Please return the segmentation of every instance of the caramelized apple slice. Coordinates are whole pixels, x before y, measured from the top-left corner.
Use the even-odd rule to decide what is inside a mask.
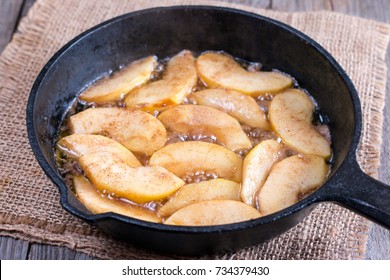
[[[160,166],[143,166],[134,168],[130,167],[124,162],[114,155],[106,152],[95,153],[87,154],[79,158],[80,164],[86,176],[96,188],[102,191],[115,194],[116,196],[125,198],[138,203],[144,203],[165,198],[169,196],[185,183],[166,169]]]
[[[267,72],[263,71],[259,72],[251,72],[246,70],[242,67],[231,57],[225,54],[213,52],[207,52],[198,57],[196,64],[200,78],[210,87],[220,87],[235,90],[253,96],[258,96],[262,94],[277,92],[289,87],[292,85],[292,79],[286,75],[276,72]]]
[[[296,89],[291,89],[275,96],[270,105],[269,110],[269,117],[272,126],[282,139],[286,143],[300,152],[307,154],[319,155],[325,158],[329,158],[331,153],[330,144],[314,127],[311,121],[314,109],[314,105],[308,95],[301,91]]]
[[[166,136],[166,132],[165,128],[159,120],[147,113],[139,110],[128,110],[121,108],[91,108],[70,117],[69,124],[71,133],[82,134],[102,134],[117,141],[131,151],[134,152],[144,153],[150,155],[165,144]]]
[[[251,97],[236,91],[224,89],[205,89],[207,90],[198,91],[193,93],[196,99],[198,104],[207,106],[212,107],[225,112],[237,119],[240,123],[248,125],[255,128],[260,128],[266,130],[270,129],[268,122],[264,113],[254,99]]]
[[[190,93],[197,82],[197,76],[195,64],[195,59],[190,51],[185,50],[171,58],[163,75],[162,79],[148,84],[137,89],[128,95],[125,101],[127,107],[133,107],[151,111],[159,110],[170,105],[181,103],[184,97],[189,93]]]
[[[189,205],[177,211],[164,222],[165,224],[183,226],[206,226],[226,224],[234,223],[254,219],[261,217],[260,213],[254,208],[238,201],[228,200],[214,200],[210,201],[204,201]]]
[[[308,193],[320,186],[325,180],[328,168],[322,156],[308,155],[300,156],[296,155],[296,156],[289,157],[277,163],[272,169],[266,181],[260,191],[258,197],[258,206],[261,213],[265,215],[273,213],[290,206],[297,202],[302,194]]]
[[[157,65],[157,61],[155,56],[150,56],[145,58],[135,61],[128,66],[120,70],[113,75],[102,79],[95,83],[84,91],[79,98],[88,102],[103,103],[119,100],[125,96],[129,92],[149,80],[153,71]]]
[[[161,223],[161,220],[153,211],[127,203],[118,199],[110,199],[104,196],[100,193],[91,185],[89,181],[82,176],[75,176],[73,179],[74,186],[74,190],[76,194],[79,199],[87,209],[89,209],[92,213],[97,214],[109,212],[113,212],[134,218],[151,222]]]
[[[242,176],[242,159],[235,153],[219,145],[205,142],[193,141],[188,142],[181,142],[168,145],[162,148],[153,154],[149,161],[149,165],[156,166],[162,166],[182,179],[187,174],[194,173],[198,171],[203,171],[216,174],[218,177],[234,181],[240,183]]]
[[[254,206],[256,201],[255,196],[263,185],[270,171],[274,164],[281,160],[284,156],[284,152],[279,143],[274,140],[267,140],[263,141],[253,148],[245,158],[243,164],[243,176],[241,192],[241,197],[243,201],[249,205]]]
[[[162,216],[169,216],[178,210],[184,207],[197,202],[209,200],[239,200],[239,195],[240,185],[235,182],[223,179],[212,179],[214,180],[204,181],[197,183],[189,184],[182,187],[158,210],[158,214]]]
[[[168,129],[172,131],[194,135],[204,135],[213,134],[217,139],[217,141],[223,144],[229,149],[233,151],[240,149],[251,148],[252,145],[248,137],[242,129],[239,122],[227,114],[216,109],[210,107],[198,105],[178,105],[168,109],[159,115],[158,118]]]
[[[131,167],[137,167],[142,165],[134,155],[126,148],[117,142],[109,138],[100,135],[80,134],[74,134],[67,136],[60,139],[57,144],[58,149],[62,152],[68,157],[72,159],[78,159],[79,157],[89,153],[104,152],[108,152],[114,154],[123,161]]]

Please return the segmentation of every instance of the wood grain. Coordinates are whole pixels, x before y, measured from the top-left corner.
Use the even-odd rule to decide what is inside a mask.
[[[254,7],[259,8],[267,9],[271,7],[271,4],[272,0],[223,0],[221,1],[227,2],[239,4],[250,6]]]
[[[27,241],[19,240],[9,237],[1,237],[0,240],[0,259],[5,260],[16,260],[27,259],[29,247],[29,242]]]
[[[384,22],[390,23],[390,0],[378,0],[374,1],[366,0],[356,1],[336,0],[332,0],[332,5],[334,11]],[[379,170],[379,179],[383,182],[390,185],[390,160],[389,158],[390,152],[390,73],[388,70],[387,77],[386,101],[384,111],[384,119],[382,139],[381,164]],[[366,259],[390,259],[390,231],[385,229],[378,225],[372,224],[370,231],[367,246]],[[388,68],[390,65],[390,55],[388,50],[386,59]]]
[[[386,63],[388,67],[387,78],[387,86],[386,93],[387,93],[385,102],[384,114],[383,135],[382,140],[381,163],[379,173],[379,180],[390,186],[390,72],[389,68],[390,64],[390,52],[388,48],[386,59]],[[378,225],[374,224],[371,228],[367,246],[367,258],[372,259],[390,259],[390,231],[383,228]],[[390,13],[387,13],[387,17],[385,22],[390,23]]]
[[[15,30],[19,20],[21,9],[23,4],[23,0],[2,0],[0,3],[0,54],[4,48],[11,38]]]
[[[361,1],[353,0],[348,1],[344,0],[332,0],[333,9],[338,12],[353,15],[359,16],[370,19],[374,19],[380,21],[386,21],[387,18],[389,18],[390,11],[389,10],[389,0],[359,0]]]
[[[255,7],[291,12],[298,11],[307,11],[330,10],[347,14],[390,23],[390,0],[278,0],[223,0],[227,2],[232,2]],[[93,259],[89,256],[64,247],[38,244],[30,244],[29,242],[8,237],[0,237],[0,259]],[[35,0],[0,0],[0,53],[12,37],[21,18],[26,15]],[[384,229],[374,224],[371,229],[367,247],[366,259],[390,259],[390,231]],[[390,161],[389,157],[390,153],[390,71],[388,71],[387,96],[384,112],[384,124],[382,152],[380,172],[380,180],[390,185]],[[390,56],[388,52],[387,59],[387,65],[390,66]]]
[[[35,2],[37,0],[24,0],[24,1],[21,11],[20,15],[20,19],[27,15],[28,12],[31,7]]]
[[[383,114],[384,118],[382,141],[381,162],[379,172],[379,180],[389,185],[390,185],[390,117],[390,72],[389,68],[390,64],[390,52],[388,47],[386,59],[386,63],[388,67],[385,106]],[[370,230],[367,247],[367,259],[373,259],[377,260],[390,259],[390,231],[378,225],[373,224]],[[375,6],[370,5],[362,7],[366,10],[353,11],[358,15],[361,16],[363,15],[368,18],[382,21],[390,24],[390,0],[379,0]]]
[[[69,260],[74,259],[85,260],[89,260],[94,259],[86,254],[80,253],[65,247],[55,246],[40,244],[32,244],[29,252],[28,259],[33,260]]]
[[[289,12],[302,11],[311,11],[328,10],[332,10],[332,4],[331,0],[272,0],[271,3],[271,8],[274,10]]]
[[[25,7],[24,16],[35,0],[0,0],[0,54],[11,39],[13,34],[17,28],[19,21],[22,16],[23,12],[23,8]],[[0,237],[0,259],[4,260],[11,259],[27,259],[28,255],[29,246],[29,242],[9,237]],[[26,7],[25,4],[29,4]]]

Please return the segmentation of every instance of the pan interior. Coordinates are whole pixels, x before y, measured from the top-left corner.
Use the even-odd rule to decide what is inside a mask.
[[[50,63],[50,67],[42,72],[42,80],[32,88],[35,96],[31,117],[35,129],[34,133],[43,160],[48,164],[47,172],[52,179],[60,180],[55,161],[54,148],[58,134],[64,115],[77,94],[90,83],[120,65],[125,65],[134,60],[153,54],[159,57],[171,56],[183,49],[188,49],[198,53],[207,50],[221,50],[249,61],[259,61],[268,69],[275,68],[291,75],[296,78],[300,86],[308,90],[318,103],[322,114],[328,120],[331,131],[334,156],[332,174],[340,166],[353,142],[355,130],[356,100],[350,86],[345,81],[344,71],[337,71],[332,60],[318,50],[315,43],[276,23],[260,17],[221,9],[193,8],[155,9],[123,16],[104,24],[81,36],[61,50]],[[85,209],[69,191],[67,201],[75,208],[85,212]],[[62,181],[59,188],[67,188]]]

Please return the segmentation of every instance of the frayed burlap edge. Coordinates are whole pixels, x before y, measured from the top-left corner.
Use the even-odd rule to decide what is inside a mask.
[[[21,90],[18,81],[9,77],[18,77],[18,69],[23,66],[23,60],[15,60],[19,53],[27,53],[35,47],[35,43],[45,26],[46,21],[50,18],[54,3],[38,0],[33,6],[27,16],[22,21],[12,41],[4,50],[0,59],[0,69],[7,69],[7,73],[0,73],[0,107],[6,105],[16,90]],[[376,49],[375,64],[378,72],[372,93],[374,101],[368,118],[373,122],[364,125],[363,130],[370,133],[360,145],[367,147],[364,151],[359,149],[358,154],[359,162],[366,172],[372,176],[377,177],[382,141],[382,130],[384,101],[386,85],[386,77],[387,69],[385,63],[386,48],[389,41],[389,26],[384,24],[378,24],[377,28],[380,35],[376,41]],[[89,254],[93,256],[93,250],[76,246],[77,242],[69,242],[69,236],[60,232],[56,235],[47,235],[45,231],[58,226],[40,221],[33,221],[28,217],[21,217],[9,215],[0,215],[0,231],[2,235],[20,238],[33,242],[67,246],[72,249]],[[281,15],[286,16],[288,22],[296,14],[306,14],[301,12],[292,14],[262,10],[251,7],[234,4],[206,1],[165,1],[161,1],[153,6],[161,6],[181,4],[207,4],[237,8],[266,15],[278,19]],[[352,245],[349,254],[352,258],[364,258],[365,249],[369,224],[365,219],[361,218],[356,227],[360,228],[357,239],[351,237],[350,241]],[[335,14],[330,12],[311,12],[312,14],[321,13]],[[368,145],[368,143],[375,143],[375,145]],[[103,254],[103,258],[110,257]]]
[[[371,120],[371,122],[363,122],[362,133],[365,137],[362,136],[357,153],[357,158],[360,165],[364,172],[373,177],[378,179],[378,172],[380,163],[381,155],[382,136],[384,116],[383,117],[383,112],[385,104],[385,98],[387,79],[386,55],[389,43],[389,35],[390,25],[377,25],[377,39],[375,43],[376,54],[374,58],[374,65],[376,65],[376,70],[378,74],[375,79],[375,83],[373,85],[372,98],[375,102],[371,102],[371,110],[367,113],[371,115],[363,115],[364,118]],[[366,147],[363,151],[362,147]],[[361,100],[362,104],[365,101]],[[376,143],[373,146],[372,143]]]

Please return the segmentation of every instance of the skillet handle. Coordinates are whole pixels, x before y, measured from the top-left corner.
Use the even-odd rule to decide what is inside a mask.
[[[390,230],[390,186],[383,183],[369,176],[362,171],[356,160],[351,160],[348,166],[343,168],[342,172],[338,174],[333,182],[326,187],[321,189],[322,197],[323,201],[333,201],[361,215]]]

